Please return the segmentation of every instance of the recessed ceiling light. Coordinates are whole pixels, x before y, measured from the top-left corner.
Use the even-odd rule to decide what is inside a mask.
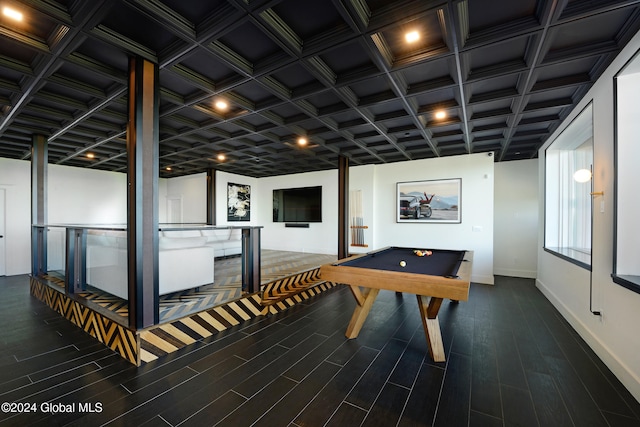
[[[439,120],[445,119],[447,115],[445,111],[440,110],[435,113],[435,118]]]
[[[23,19],[23,14],[20,12],[14,9],[5,6],[2,10],[4,16],[5,16],[14,20],[18,21],[22,21]]]
[[[169,165],[167,168],[166,166],[166,171],[171,171],[172,169]]]
[[[227,110],[229,106],[227,102],[223,100],[219,100],[215,102],[215,105],[216,109],[221,110]]]
[[[306,138],[302,137],[301,136],[298,140],[298,144],[301,146],[303,146],[307,145],[308,142]]]
[[[224,161],[226,158],[226,157],[223,153],[217,155],[217,159],[220,161]]]
[[[413,43],[419,40],[420,36],[421,35],[417,32],[419,31],[410,31],[405,34],[405,40],[409,43]]]
[[[96,156],[92,153],[88,153],[87,152],[86,157],[90,159],[94,159],[95,157]]]

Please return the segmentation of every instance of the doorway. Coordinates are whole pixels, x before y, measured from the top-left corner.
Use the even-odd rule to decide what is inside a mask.
[[[6,189],[0,189],[0,276],[6,276],[6,248],[5,225],[5,203]]]

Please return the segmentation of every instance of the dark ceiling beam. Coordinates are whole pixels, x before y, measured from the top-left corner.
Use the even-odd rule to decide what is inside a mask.
[[[531,38],[531,46],[526,50],[530,53],[527,59],[527,63],[530,67],[524,74],[519,90],[522,95],[516,99],[514,110],[514,118],[505,134],[505,141],[500,156],[499,160],[502,160],[509,149],[511,139],[516,131],[516,127],[521,117],[527,106],[528,94],[535,81],[534,76],[536,72],[536,66],[544,59],[543,51],[550,43],[547,37],[551,25],[566,5],[569,0],[544,0],[541,4],[540,10],[543,29],[539,35]]]
[[[126,88],[119,88],[104,99],[100,102],[95,105],[91,106],[90,109],[77,116],[73,121],[62,127],[56,132],[49,136],[49,141],[52,141],[69,131],[78,125],[91,116],[96,112],[104,108],[110,104],[114,99],[119,98],[125,95]]]
[[[122,131],[118,133],[99,140],[94,143],[81,148],[78,148],[76,152],[63,158],[56,162],[56,164],[61,164],[78,156],[94,149],[99,146],[115,139],[124,138],[126,137],[126,131]]]
[[[178,36],[192,42],[196,40],[196,33],[195,26],[188,20],[175,11],[164,4],[160,1],[156,0],[125,0],[129,6],[138,10],[161,26],[166,28]]]
[[[597,15],[640,4],[640,0],[629,0],[622,2],[610,2],[603,0],[604,1],[592,2],[570,2],[566,3],[558,20],[559,23],[564,23]]]
[[[392,75],[391,70],[393,63],[392,55],[380,31],[387,26],[398,21],[391,18],[392,12],[390,6],[374,16],[368,21],[361,8],[357,7],[358,3],[352,3],[350,7],[340,2],[340,13],[351,17],[358,27],[365,27],[365,19],[367,31],[376,31],[362,37],[362,44],[366,48],[368,55],[373,61],[376,66],[385,76],[392,90],[397,96],[416,127],[433,152],[438,155],[437,148],[424,128],[424,125],[416,115],[416,106],[407,97],[407,82],[400,82],[399,75]],[[388,140],[390,144],[408,160],[412,159],[411,155],[394,139],[387,135],[380,127],[376,129]],[[420,3],[420,13],[426,13],[432,7],[434,2],[425,1]],[[405,7],[416,7],[416,2],[409,2]],[[376,128],[375,121],[367,120],[372,125]],[[366,115],[362,114],[366,120]]]
[[[49,73],[60,65],[60,60],[58,56],[64,53],[67,47],[72,44],[76,37],[83,37],[82,32],[84,26],[91,26],[98,15],[105,14],[108,9],[107,1],[103,0],[82,3],[82,6],[77,9],[75,18],[77,26],[69,29],[61,38],[57,39],[55,45],[50,47],[52,55],[48,56],[46,60],[38,64],[34,71],[34,75],[22,88],[21,96],[14,102],[12,107],[0,123],[0,135],[2,135],[14,119],[31,99],[42,84],[42,81]]]
[[[102,24],[100,24],[90,30],[90,35],[112,45],[118,46],[119,48],[133,56],[138,56],[154,63],[158,62],[157,53],[151,49],[146,47],[142,44],[131,39]]]

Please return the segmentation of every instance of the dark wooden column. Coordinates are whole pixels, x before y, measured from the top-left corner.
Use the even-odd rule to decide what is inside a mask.
[[[32,225],[46,225],[48,221],[47,213],[48,163],[48,147],[46,138],[42,135],[33,135],[32,140],[31,165],[31,221]],[[35,277],[47,273],[47,232],[46,227],[32,227],[32,275]]]
[[[349,220],[348,216],[349,202],[349,163],[348,158],[341,156],[339,158],[338,195],[339,199],[338,206],[338,259],[342,259],[349,256],[348,243]]]
[[[215,198],[216,194],[216,170],[212,168],[207,168],[207,192],[206,196],[207,212],[207,225],[216,225],[216,202]]]
[[[158,300],[158,235],[159,231],[158,208],[159,147],[159,101],[158,66],[144,59],[136,57],[129,60],[129,89],[127,143],[128,165],[127,171],[128,191],[127,223],[128,247],[129,327],[139,329],[159,323]]]
[[[242,229],[242,291],[245,293],[254,293],[260,291],[261,277],[261,227],[247,227]]]

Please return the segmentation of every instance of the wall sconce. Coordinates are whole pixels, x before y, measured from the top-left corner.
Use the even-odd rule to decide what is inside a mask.
[[[577,182],[581,183],[585,183],[592,179],[592,172],[588,169],[578,169],[573,175],[574,180]]]
[[[573,175],[574,181],[581,183],[586,183],[592,179],[592,171],[589,169],[583,168],[585,169],[580,169],[576,171]],[[592,196],[604,196],[604,191],[597,192],[591,191],[590,194]],[[593,182],[592,184],[592,190],[593,188]]]

